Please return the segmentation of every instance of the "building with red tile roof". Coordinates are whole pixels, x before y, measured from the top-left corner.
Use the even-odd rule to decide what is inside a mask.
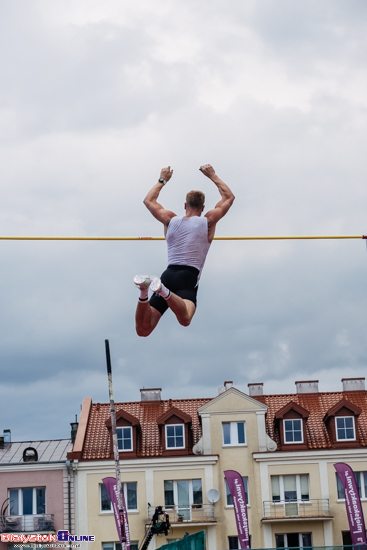
[[[337,462],[349,462],[357,474],[362,500],[367,499],[367,393],[364,388],[364,379],[343,379],[343,392],[318,392],[318,381],[296,382],[297,393],[281,395],[263,395],[263,384],[249,384],[248,394],[243,393],[227,382],[218,396],[211,398],[161,400],[160,388],[141,390],[141,401],[115,403],[117,423],[121,477],[128,504],[128,512],[132,538],[136,548],[141,542],[155,506],[162,505],[172,515],[173,539],[202,529],[206,531],[208,549],[232,547],[238,543],[233,508],[223,472],[227,469],[237,470],[243,477],[247,488],[249,522],[253,548],[292,546],[328,546],[345,544],[350,540],[344,501],[333,465]],[[98,534],[94,548],[116,548],[116,534],[111,510],[105,500],[102,477],[114,476],[110,405],[106,403],[92,403],[91,398],[84,398],[76,440],[68,458],[73,461],[78,504],[79,532]],[[207,495],[212,488],[218,493],[217,503],[209,502]],[[164,538],[150,543],[157,547],[167,542]]]

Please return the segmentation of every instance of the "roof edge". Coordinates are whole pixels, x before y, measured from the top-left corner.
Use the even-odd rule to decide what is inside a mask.
[[[77,459],[81,458],[82,453],[87,430],[88,422],[92,405],[92,398],[86,396],[83,400],[82,408],[79,421],[79,424],[76,437],[72,451],[67,454],[67,459]]]

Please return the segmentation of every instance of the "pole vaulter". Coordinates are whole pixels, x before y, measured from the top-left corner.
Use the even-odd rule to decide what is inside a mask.
[[[133,280],[140,292],[135,317],[136,331],[139,336],[147,337],[156,327],[163,314],[170,308],[182,326],[189,326],[196,309],[196,299],[199,281],[206,257],[214,237],[217,223],[225,216],[232,205],[235,197],[228,185],[219,178],[210,164],[200,166],[200,171],[215,184],[221,197],[218,203],[202,217],[205,205],[205,196],[203,192],[194,190],[187,193],[184,205],[185,216],[178,216],[173,212],[164,208],[157,200],[166,183],[171,179],[173,172],[169,166],[161,170],[158,181],[147,194],[144,200],[144,204],[152,215],[163,225],[168,251],[168,266],[160,277],[145,275],[136,275]],[[149,300],[148,296],[148,288],[154,293]]]
[[[333,239],[367,239],[367,235],[342,235],[274,236],[225,236],[215,237],[216,224],[225,216],[232,205],[235,198],[229,186],[220,179],[211,165],[207,164],[200,167],[200,171],[217,186],[221,198],[214,208],[201,217],[205,207],[205,194],[200,191],[189,191],[184,202],[185,216],[178,216],[173,212],[164,208],[157,200],[165,184],[171,179],[173,172],[169,166],[162,169],[157,183],[153,186],[144,199],[144,203],[150,212],[164,227],[164,237],[123,237],[23,236],[0,236],[0,240],[36,240],[103,241],[153,240],[166,240],[168,251],[168,267],[160,277],[147,275],[136,275],[133,280],[140,293],[135,315],[136,332],[140,336],[146,337],[150,335],[167,309],[171,308],[181,326],[189,326],[196,310],[196,299],[199,281],[206,257],[213,240],[310,240]],[[154,293],[148,298],[149,289]]]

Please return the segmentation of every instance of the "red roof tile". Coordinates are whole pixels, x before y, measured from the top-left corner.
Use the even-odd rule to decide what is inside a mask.
[[[137,418],[140,424],[141,432],[139,439],[138,456],[143,457],[155,457],[163,455],[160,440],[159,427],[156,421],[172,407],[181,411],[192,418],[191,431],[192,429],[192,445],[195,445],[201,437],[201,426],[197,410],[202,406],[210,401],[210,397],[200,399],[171,400],[135,402],[125,403],[115,403],[116,416],[122,410]],[[103,459],[110,458],[110,445],[109,432],[105,424],[106,420],[110,419],[110,407],[109,403],[99,404],[92,404],[89,418],[82,455],[82,459]]]
[[[266,428],[268,435],[280,445],[280,439],[279,428],[274,421],[276,413],[292,401],[305,409],[310,413],[306,423],[307,443],[309,449],[318,449],[329,448],[333,446],[323,420],[326,413],[340,401],[345,399],[362,410],[357,421],[361,446],[367,446],[367,391],[353,391],[351,392],[336,392],[301,394],[271,395],[256,396],[255,399],[269,407],[266,417]],[[192,418],[192,446],[196,444],[202,435],[198,409],[212,400],[210,398],[171,400],[120,403],[115,404],[116,415],[122,410],[139,420],[141,430],[137,452],[137,457],[157,457],[162,455],[158,419],[173,407],[181,411]],[[90,409],[81,458],[82,460],[105,459],[110,459],[110,445],[109,432],[105,423],[110,417],[110,403],[99,403],[90,405]]]
[[[279,431],[274,422],[275,415],[281,408],[285,406],[291,401],[295,402],[305,409],[310,412],[306,425],[307,427],[307,444],[310,449],[318,449],[329,448],[333,446],[323,420],[327,412],[341,400],[345,399],[362,410],[357,422],[360,438],[360,442],[362,446],[367,446],[367,391],[352,391],[350,392],[332,392],[303,394],[271,395],[256,396],[254,398],[268,406],[268,410],[266,418],[266,426],[267,432],[271,438],[280,444],[280,438]]]

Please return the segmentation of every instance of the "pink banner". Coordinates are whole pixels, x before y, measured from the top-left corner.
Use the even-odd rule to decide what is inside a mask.
[[[357,485],[352,468],[348,465],[344,463],[336,463],[334,466],[343,486],[345,494],[345,501],[352,542],[353,545],[363,545],[367,544],[365,524],[362,507],[360,499]]]
[[[244,484],[242,477],[238,472],[231,470],[226,470],[224,472],[232,498],[237,527],[240,549],[250,549],[249,540],[249,530],[247,512],[247,508]]]
[[[130,550],[130,536],[129,531],[128,520],[124,496],[123,489],[121,490],[122,504],[123,508],[119,511],[117,492],[117,486],[116,479],[112,477],[109,477],[102,480],[105,486],[111,501],[112,506],[114,514],[116,525],[117,530],[120,542],[122,546],[126,545],[126,549]]]

